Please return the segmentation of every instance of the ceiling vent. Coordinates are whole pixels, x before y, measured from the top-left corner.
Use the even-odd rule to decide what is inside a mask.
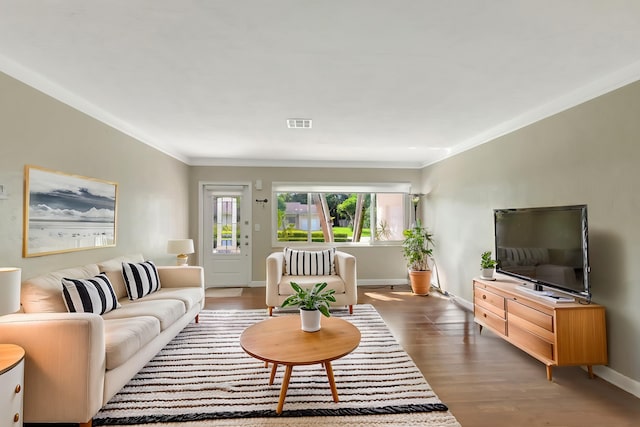
[[[287,119],[287,124],[288,128],[301,128],[308,129],[312,128],[312,120],[310,119]]]

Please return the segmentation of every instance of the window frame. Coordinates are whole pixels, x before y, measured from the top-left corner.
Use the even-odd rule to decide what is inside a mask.
[[[305,183],[295,182],[273,182],[271,191],[272,201],[272,209],[271,239],[273,247],[298,246],[307,246],[311,245],[321,247],[352,246],[356,247],[379,246],[399,246],[403,240],[379,240],[375,238],[375,230],[371,230],[371,237],[369,241],[362,242],[312,242],[311,237],[311,231],[307,230],[307,240],[303,242],[289,241],[278,241],[278,193],[307,193],[307,206],[310,207],[309,196],[314,193],[335,194],[348,194],[359,193],[372,195],[387,193],[403,195],[403,229],[408,228],[413,218],[412,199],[411,184],[407,182],[363,183],[327,183],[309,182]],[[377,219],[372,209],[371,223],[377,223]]]

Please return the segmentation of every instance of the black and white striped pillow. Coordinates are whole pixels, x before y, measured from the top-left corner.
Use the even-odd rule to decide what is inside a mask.
[[[296,250],[289,248],[284,248],[285,264],[285,274],[290,275],[300,275],[304,276],[319,275],[331,275],[335,274],[334,258],[335,256],[335,248],[319,251],[314,251]]]
[[[103,314],[120,307],[112,285],[106,275],[103,273],[89,279],[78,279],[62,278],[64,302],[69,312],[78,312]]]
[[[122,263],[122,271],[128,295],[130,300],[135,300],[156,291],[160,289],[160,282],[156,266],[152,261],[146,261],[141,263]]]

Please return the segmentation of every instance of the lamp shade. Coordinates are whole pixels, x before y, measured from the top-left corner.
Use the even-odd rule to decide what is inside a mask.
[[[21,274],[21,268],[0,268],[0,315],[4,315],[17,312],[20,308],[20,296]]]
[[[177,239],[173,240],[169,240],[167,246],[167,253],[172,254],[178,254],[182,255],[194,253],[194,245],[192,239]]]

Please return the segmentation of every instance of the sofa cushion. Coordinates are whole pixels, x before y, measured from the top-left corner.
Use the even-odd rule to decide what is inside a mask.
[[[335,248],[331,248],[324,250],[316,251],[300,250],[296,250],[289,248],[284,248],[285,275],[314,276],[322,276],[335,274],[334,257],[335,259]]]
[[[184,287],[186,288],[163,288],[145,297],[144,300],[155,300],[170,299],[182,301],[185,305],[187,312],[196,305],[200,305],[204,297],[204,289],[201,287],[196,288],[194,287],[190,288]]]
[[[285,276],[278,285],[278,291],[279,295],[290,295],[294,293],[293,289],[291,288],[290,283],[294,282],[306,289],[310,289],[319,282],[326,282],[328,285],[326,289],[334,289],[337,294],[345,294],[345,284],[339,275],[333,275],[331,276],[324,276],[320,278],[312,276]]]
[[[109,280],[105,274],[101,274],[88,279],[80,279],[62,278],[64,302],[69,312],[83,312],[88,313],[103,314],[116,308],[120,307],[112,286]]]
[[[28,313],[38,313],[42,312],[55,313],[63,313],[67,312],[62,293],[63,286],[61,281],[64,277],[68,278],[78,279],[96,276],[100,273],[96,264],[88,264],[88,265],[55,271],[28,279],[22,282],[21,289],[21,303],[24,311]]]
[[[129,299],[135,300],[158,290],[161,286],[156,266],[152,261],[147,261],[140,263],[134,263],[122,262],[122,271]]]
[[[159,319],[161,331],[163,331],[172,325],[182,316],[186,313],[185,305],[182,301],[175,299],[150,300],[143,298],[133,301],[126,299],[120,300],[121,306],[118,310],[114,310],[103,315],[104,319],[121,319],[142,316],[151,316]]]
[[[157,318],[150,316],[141,316],[118,319],[110,319],[104,321],[106,359],[106,370],[116,368],[128,360],[147,344],[160,334],[160,323]]]
[[[128,295],[122,271],[122,266],[118,271],[105,271],[101,270],[108,278],[112,284],[113,289],[116,296],[119,300],[123,298],[128,298]]]
[[[142,254],[132,254],[114,258],[98,263],[98,268],[101,273],[105,273],[111,282],[117,298],[120,299],[128,295],[122,272],[122,262],[133,263],[140,263],[144,261],[144,258]]]

